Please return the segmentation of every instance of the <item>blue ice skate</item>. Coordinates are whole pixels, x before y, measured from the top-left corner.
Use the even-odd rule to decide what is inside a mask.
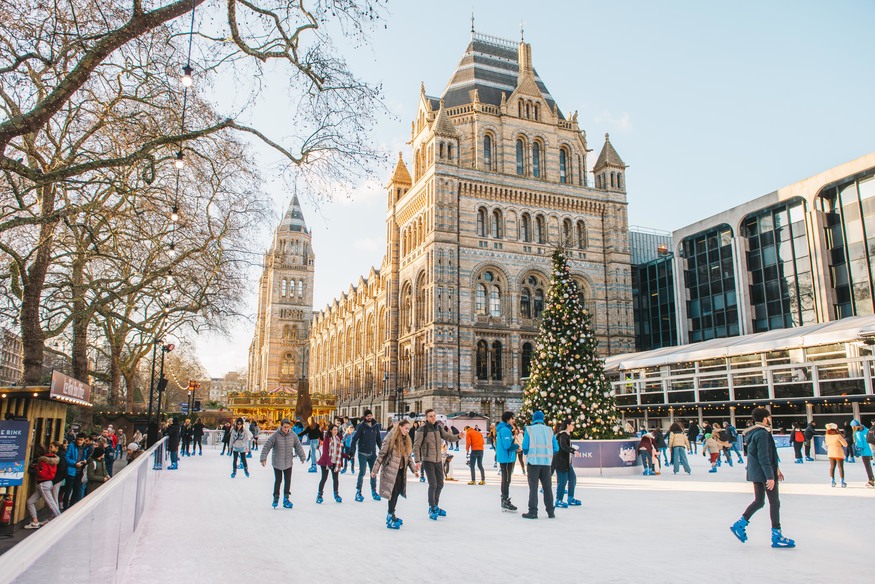
[[[749,523],[744,517],[742,517],[732,525],[730,529],[735,536],[743,543],[747,542],[748,537],[746,533],[746,528]]]
[[[293,507],[293,503],[287,498],[285,498],[283,502],[283,507],[287,509],[292,509]]]
[[[356,491],[356,496],[355,494],[354,500],[357,502],[363,502],[364,500],[364,498],[360,491]]]
[[[272,503],[272,506],[275,510],[278,506],[279,502],[279,497],[274,495]]]
[[[795,541],[791,539],[787,538],[783,536],[780,529],[771,529],[771,547],[776,548],[795,548]]]

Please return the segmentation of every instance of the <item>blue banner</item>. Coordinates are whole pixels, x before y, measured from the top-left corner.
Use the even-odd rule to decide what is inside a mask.
[[[572,441],[573,445],[579,448],[572,457],[572,466],[579,468],[604,468],[633,467],[638,464],[638,455],[637,451],[638,439],[630,440],[594,440]]]
[[[29,436],[29,421],[0,421],[0,487],[21,486],[25,477],[27,444]]]

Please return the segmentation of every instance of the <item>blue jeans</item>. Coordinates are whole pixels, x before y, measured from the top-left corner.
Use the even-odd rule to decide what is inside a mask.
[[[317,460],[317,452],[319,444],[319,440],[315,439],[311,439],[309,444],[310,446],[310,457],[311,467],[315,467]]]
[[[660,454],[661,453],[666,464],[668,464],[668,460],[667,447],[663,447],[659,448],[659,450]]]
[[[169,453],[171,462],[171,464],[177,464],[178,460],[178,451],[172,449]]]
[[[742,454],[739,450],[738,448],[738,444],[737,440],[732,442],[731,443],[730,450],[735,453],[738,457],[739,461],[743,459]]]
[[[359,470],[357,481],[357,491],[361,491],[365,472],[368,468],[372,471],[376,461],[376,454],[369,454],[357,453],[358,458]],[[372,477],[371,476],[370,481],[371,490],[376,492],[376,478]]]
[[[476,475],[475,465],[480,468],[481,480],[485,483],[485,471],[482,463],[484,451],[482,450],[471,450],[470,454],[469,463],[471,470],[471,482],[475,481]]]
[[[556,471],[557,477],[557,493],[556,497],[557,501],[563,501],[566,491],[566,483],[567,485],[568,501],[574,499],[574,496],[576,484],[576,475],[573,467],[570,467],[569,471]]]
[[[645,450],[639,450],[639,453],[642,459],[644,469],[648,469],[653,470],[653,463],[652,452]]]
[[[672,448],[673,468],[674,473],[677,473],[680,465],[684,467],[685,472],[690,473],[691,469],[689,464],[685,447],[681,446],[676,446]]]

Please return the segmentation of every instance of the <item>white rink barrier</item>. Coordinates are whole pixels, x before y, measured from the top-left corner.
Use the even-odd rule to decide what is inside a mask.
[[[102,486],[43,527],[16,545],[0,557],[0,584],[44,584],[48,582],[65,582],[82,583],[91,582],[116,583],[126,569],[138,535],[137,530],[150,506],[150,499],[163,472],[165,452],[164,444],[166,439],[162,439],[124,468]]]

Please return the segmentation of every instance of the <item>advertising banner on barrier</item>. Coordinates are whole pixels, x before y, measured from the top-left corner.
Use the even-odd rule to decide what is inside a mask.
[[[637,462],[637,439],[631,440],[576,440],[571,443],[579,449],[573,454],[572,465],[577,468],[610,468],[633,467]]]
[[[27,444],[29,435],[29,421],[6,421],[0,421],[0,487],[21,486],[25,477]]]

